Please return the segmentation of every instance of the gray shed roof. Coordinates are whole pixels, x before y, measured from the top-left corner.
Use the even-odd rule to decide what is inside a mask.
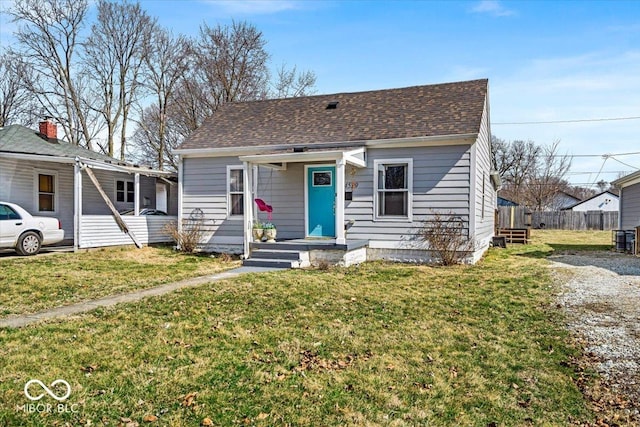
[[[488,89],[488,79],[362,92],[245,102],[229,103],[222,106],[185,140],[179,149],[196,149],[324,143],[342,143],[388,139],[473,134],[479,132]]]

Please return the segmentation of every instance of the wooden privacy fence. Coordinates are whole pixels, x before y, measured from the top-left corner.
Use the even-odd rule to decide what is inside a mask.
[[[618,228],[618,212],[596,211],[579,212],[569,211],[559,211],[537,212],[519,206],[517,207],[499,207],[497,226],[500,228],[525,228],[529,226],[533,228],[557,229],[568,230],[613,230]],[[526,213],[531,213],[531,223],[527,225]]]

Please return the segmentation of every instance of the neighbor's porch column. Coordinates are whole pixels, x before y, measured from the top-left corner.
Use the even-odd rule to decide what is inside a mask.
[[[252,194],[253,184],[253,165],[249,162],[244,161],[243,164],[243,204],[244,208],[243,223],[243,254],[245,259],[249,258],[250,254],[250,245],[252,238],[252,230],[254,214],[253,213],[253,198]]]
[[[344,214],[345,204],[345,160],[344,155],[342,157],[336,160],[336,197],[335,202],[336,240],[336,244],[346,244]]]
[[[135,172],[134,177],[134,216],[139,216],[140,210],[140,174]]]
[[[73,227],[74,251],[78,250],[80,246],[81,232],[82,206],[82,170],[80,161],[77,157],[74,164],[74,216]]]

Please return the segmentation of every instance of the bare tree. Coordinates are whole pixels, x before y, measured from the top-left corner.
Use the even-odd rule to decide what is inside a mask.
[[[86,102],[82,92],[88,87],[86,76],[78,69],[76,60],[79,35],[86,17],[88,6],[87,0],[16,0],[13,8],[10,12],[14,21],[20,25],[15,35],[18,43],[17,53],[34,73],[25,82],[26,88],[32,92],[41,106],[44,114],[58,119],[68,140],[77,145],[84,145],[92,149],[92,139],[99,130],[89,114]]]
[[[213,110],[223,103],[228,102],[261,99],[266,97],[268,88],[269,74],[267,66],[269,55],[265,49],[266,41],[260,31],[254,26],[245,22],[233,22],[231,26],[217,26],[212,28],[205,24],[201,25],[199,38],[196,43],[196,69],[199,73],[202,82],[206,83],[206,95],[213,104]]]
[[[177,171],[178,162],[177,157],[172,152],[184,139],[183,134],[179,131],[179,127],[174,125],[169,114],[161,121],[158,105],[152,104],[144,109],[140,114],[137,126],[132,136],[132,141],[136,149],[132,156],[137,161],[148,165],[158,169]],[[159,135],[163,132],[163,144],[159,143]],[[160,132],[160,125],[164,120],[164,130]]]
[[[548,146],[540,146],[531,141],[523,141],[517,140],[510,143],[494,138],[492,142],[496,166],[501,176],[503,185],[499,195],[519,204],[538,210],[555,209],[558,197],[562,192],[571,193],[575,192],[565,178],[571,164],[571,156],[559,154],[559,140]]]
[[[560,155],[558,152],[559,140],[550,145],[542,147],[541,153],[537,160],[535,171],[526,181],[527,190],[525,193],[528,199],[528,205],[533,208],[540,211],[549,208],[553,209],[558,207],[554,205],[558,194],[567,189],[567,182],[564,178],[571,165],[571,158],[567,155]]]
[[[493,136],[492,143],[497,170],[501,177],[503,184],[502,196],[510,200],[520,204],[526,203],[527,199],[525,186],[529,178],[533,176],[538,166],[538,161],[542,148],[531,141],[516,140],[509,143]]]
[[[206,24],[201,24],[199,36],[188,44],[191,60],[190,67],[176,85],[170,107],[172,125],[177,127],[184,138],[201,125],[206,118],[214,114],[221,104],[228,102],[254,100],[267,98],[269,91],[269,76],[268,65],[269,55],[265,49],[266,42],[261,32],[248,23],[233,22],[231,26],[222,26],[210,27]]]
[[[315,92],[314,88],[316,81],[316,76],[314,72],[310,71],[304,71],[298,74],[296,65],[292,69],[287,69],[285,63],[277,70],[277,79],[274,84],[274,90],[271,97],[278,98],[297,97],[311,95]]]
[[[104,119],[107,130],[107,154],[115,156],[115,133],[120,127],[120,159],[125,160],[127,141],[127,126],[131,109],[140,88],[139,77],[141,69],[149,50],[150,39],[156,23],[137,3],[121,2],[113,2],[106,0],[99,0],[97,20],[85,45],[85,63],[97,81],[96,90],[97,99],[100,100],[96,109]]]
[[[18,123],[25,125],[30,125],[35,122],[34,118],[36,109],[35,102],[32,93],[25,89],[24,82],[30,80],[31,69],[21,61],[21,58],[8,52],[4,52],[0,57],[0,127],[6,126],[11,124]]]
[[[135,136],[135,141],[138,146],[142,145],[143,150],[152,153],[156,159],[156,167],[163,171],[165,164],[175,167],[175,161],[169,149],[174,148],[177,143],[176,139],[168,136],[168,127],[171,113],[170,109],[176,87],[180,80],[188,69],[190,59],[188,49],[188,40],[182,36],[175,38],[165,30],[159,28],[153,33],[151,46],[145,59],[144,83],[155,98],[154,103],[143,111],[138,121]]]

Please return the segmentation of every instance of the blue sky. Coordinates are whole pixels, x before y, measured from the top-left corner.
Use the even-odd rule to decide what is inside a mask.
[[[561,153],[594,157],[575,157],[570,178],[572,183],[593,183],[600,179],[614,180],[618,171],[630,172],[640,168],[640,155],[615,156],[605,160],[601,155],[640,152],[640,119],[561,123],[505,125],[500,123],[540,122],[612,118],[640,117],[640,0],[577,1],[295,1],[141,0],[142,6],[164,26],[180,34],[195,35],[202,21],[210,25],[229,23],[233,20],[247,20],[263,32],[274,68],[283,63],[314,71],[317,76],[317,93],[349,92],[482,78],[490,79],[492,134],[507,140],[528,139],[544,145],[560,139]],[[10,25],[1,20],[0,36],[4,45],[9,39]],[[0,0],[5,8],[11,2]]]

